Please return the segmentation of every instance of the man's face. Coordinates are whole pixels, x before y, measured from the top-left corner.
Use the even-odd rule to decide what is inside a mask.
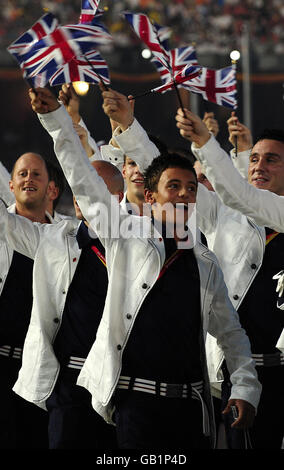
[[[171,223],[184,225],[190,216],[192,208],[189,204],[194,204],[196,200],[197,184],[195,176],[190,170],[179,168],[168,168],[161,174],[156,191],[152,192],[146,191],[146,201],[151,203],[154,216],[163,223],[167,222]],[[172,213],[162,210],[162,206],[168,203],[173,209]]]
[[[140,171],[138,166],[135,161],[126,156],[125,164],[124,162],[122,173],[126,183],[127,187],[127,193],[128,199],[131,203],[131,196],[144,200],[144,178]]]
[[[15,165],[12,178],[10,182],[10,188],[15,196],[16,202],[30,209],[40,207],[42,204],[46,206],[49,189],[48,173],[44,161],[37,155],[32,153],[28,153],[21,156],[17,161]]]
[[[265,189],[280,195],[284,195],[284,143],[275,140],[265,139],[256,143],[251,152],[248,173],[248,181],[257,188],[261,189]]]
[[[210,182],[207,178],[203,172],[202,166],[200,162],[197,159],[194,164],[194,168],[196,172],[197,177],[197,181],[205,186],[206,186],[209,191],[214,191],[214,190]]]

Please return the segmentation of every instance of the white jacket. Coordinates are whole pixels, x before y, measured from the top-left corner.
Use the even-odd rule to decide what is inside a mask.
[[[210,230],[209,224],[212,223],[212,228],[209,237],[209,246],[216,254],[224,274],[224,278],[229,290],[230,297],[237,309],[261,265],[265,247],[265,228],[257,225],[267,226],[279,232],[284,232],[284,198],[269,191],[257,189],[248,183],[233,166],[225,151],[220,146],[213,136],[202,148],[196,148],[193,143],[192,149],[196,157],[202,164],[207,176],[214,188],[217,196],[208,195],[204,189],[198,189],[198,199],[197,208],[201,217],[201,229]],[[283,330],[276,345],[280,351],[284,351],[284,330]],[[210,219],[209,223],[205,220],[204,211]],[[225,203],[223,204],[218,203],[218,196]],[[256,265],[256,269],[251,269],[252,265]],[[238,298],[234,301],[236,294]],[[228,227],[227,231],[224,224]]]
[[[106,262],[108,271],[109,285],[102,319],[97,332],[96,340],[85,362],[77,383],[91,391],[93,408],[107,420],[111,419],[112,406],[111,399],[120,375],[122,354],[140,306],[154,284],[163,264],[165,257],[164,243],[160,235],[153,227],[149,217],[129,216],[121,211],[119,219],[121,230],[123,223],[131,222],[133,237],[129,238],[102,236],[101,227],[97,226],[95,215],[102,202],[108,209],[108,215],[112,207],[119,214],[118,202],[112,199],[107,187],[90,164],[78,137],[74,132],[71,120],[62,106],[54,112],[38,116],[54,140],[55,151],[70,186],[85,216],[99,236],[106,249]],[[240,326],[237,314],[228,297],[222,274],[215,256],[199,243],[194,249],[198,264],[200,277],[201,309],[204,339],[208,331],[217,338],[225,352],[233,385],[231,397],[247,400],[256,407],[258,403],[261,389],[250,353],[250,345],[244,331]],[[208,394],[209,386],[205,364],[205,383]],[[115,221],[107,219],[107,225],[110,231]]]
[[[18,379],[13,390],[27,400],[45,408],[45,401],[53,390],[59,371],[59,365],[52,347],[56,334],[60,327],[67,293],[80,258],[81,252],[76,239],[76,235],[79,221],[74,219],[64,220],[55,224],[46,224],[34,223],[23,217],[9,213],[1,201],[0,210],[0,238],[5,237],[11,248],[34,260],[33,277],[33,304],[30,323],[24,345],[22,364]]]
[[[0,243],[0,295],[2,293],[10,267],[12,262],[13,254],[13,249],[8,243],[4,232],[1,230]],[[14,202],[8,209],[7,209],[9,213],[15,214],[16,210],[16,206]],[[50,215],[47,211],[46,214],[52,224],[56,222]],[[5,207],[2,201],[0,200],[1,204]],[[25,217],[20,217],[23,218]]]

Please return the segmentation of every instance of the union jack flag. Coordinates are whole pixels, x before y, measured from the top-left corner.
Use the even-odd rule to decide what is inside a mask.
[[[154,29],[155,29],[160,43],[166,51],[169,51],[170,50],[169,39],[172,33],[172,31],[169,27],[163,26],[160,25],[155,22],[153,23]]]
[[[34,23],[32,27],[22,35],[6,49],[16,58],[20,64],[23,60],[21,55],[26,51],[35,43],[41,39],[54,31],[58,26],[58,21],[52,13],[47,13],[41,17],[38,21]]]
[[[237,101],[236,97],[237,93],[236,68],[234,64],[233,65],[222,69],[216,70],[205,68],[202,69],[202,73],[191,82],[188,84],[184,83],[182,86],[195,93],[198,93],[202,95],[203,99],[217,104],[223,106],[235,109],[237,108]]]
[[[105,61],[97,51],[90,51],[83,56],[75,57],[69,62],[61,67],[59,67],[55,73],[49,78],[49,82],[52,86],[79,81],[99,83],[101,81],[107,85],[110,83],[108,67]]]
[[[44,37],[37,42],[24,53],[22,59],[21,66],[25,71],[26,78],[37,76],[36,75],[45,71],[47,72],[47,80],[54,73],[59,65],[63,65],[69,62],[75,57],[81,56],[97,45],[112,40],[110,34],[98,24],[84,24],[80,25],[70,25],[56,28],[53,32]]]
[[[153,57],[152,61],[155,65],[160,75],[163,84],[167,83],[168,81],[173,79],[173,77],[182,70],[183,70],[186,65],[198,65],[195,48],[192,46],[183,46],[185,47],[176,48],[172,50],[168,51],[169,59],[168,63],[163,60],[154,58]]]
[[[134,30],[138,36],[148,47],[152,51],[153,55],[162,60],[164,59],[167,63],[169,59],[167,50],[163,46],[160,39],[157,31],[154,26],[149,19],[146,14],[135,14],[128,12],[124,12],[123,14],[125,18]]]
[[[98,10],[98,7],[100,0],[82,0],[81,9],[81,14],[79,19],[79,23],[90,23],[94,18],[95,17],[97,18],[102,15],[104,11],[102,10]]]
[[[184,86],[184,83],[195,79],[199,76],[201,69],[200,65],[195,66],[188,64],[180,71],[176,73],[175,77],[168,82],[161,86],[155,88],[150,91],[153,92],[158,92],[163,93],[170,90],[174,89],[177,86]]]

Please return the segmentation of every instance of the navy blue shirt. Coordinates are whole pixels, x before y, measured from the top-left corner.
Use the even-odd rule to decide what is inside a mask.
[[[173,262],[161,278],[157,280],[141,306],[122,357],[122,375],[160,381],[170,383],[184,383],[197,381],[202,379],[202,373],[200,355],[201,321],[200,308],[200,283],[198,266],[192,249],[183,250],[182,255]],[[174,239],[165,239],[166,255],[167,259],[177,249]]]
[[[93,343],[95,341],[97,329],[99,325],[104,307],[108,284],[107,270],[105,266],[92,249],[92,246],[96,246],[104,257],[105,251],[98,238],[90,238],[87,227],[83,221],[79,227],[77,234],[77,242],[82,251],[80,257],[74,276],[69,288],[63,313],[62,322],[54,343],[54,351],[59,361],[62,365],[66,365],[70,356],[86,358]]]
[[[256,276],[238,311],[242,327],[245,329],[250,341],[252,352],[256,354],[270,354],[278,351],[275,346],[284,326],[284,318],[283,311],[277,308],[278,293],[276,291],[277,281],[272,279],[273,276],[283,269],[284,251],[284,234],[280,233],[266,245],[262,266]],[[271,229],[266,229],[267,233]]]
[[[0,299],[0,321],[1,325],[0,332],[0,345],[9,345],[13,347],[23,347],[24,342],[30,320],[33,299],[32,288],[33,260],[19,253],[14,251],[12,261]]]

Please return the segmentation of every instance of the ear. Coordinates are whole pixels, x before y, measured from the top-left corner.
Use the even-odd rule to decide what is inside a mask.
[[[125,179],[125,164],[123,164],[122,171],[123,172],[121,172],[124,179]]]
[[[118,194],[119,204],[121,202],[124,196],[124,192],[122,191],[121,190]]]
[[[11,181],[10,179],[9,184],[10,191],[14,193],[14,188],[12,180]]]
[[[48,185],[47,192],[48,197],[50,201],[53,201],[57,199],[59,194],[59,188],[55,186],[55,185],[54,181],[50,181]]]
[[[156,200],[154,196],[154,192],[148,189],[145,189],[144,192],[144,198],[146,202],[146,203],[150,203],[152,206],[156,201]]]

